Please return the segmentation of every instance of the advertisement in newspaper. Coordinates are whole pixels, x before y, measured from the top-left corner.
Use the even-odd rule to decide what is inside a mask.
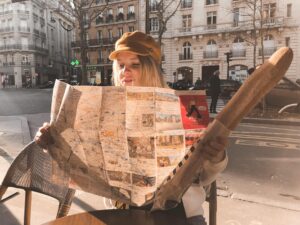
[[[71,86],[57,80],[53,92],[51,112],[51,130],[55,143],[49,147],[49,151],[56,163],[70,175],[70,187],[82,190],[130,204],[140,206],[152,200],[157,189],[163,181],[182,159],[192,143],[198,139],[208,123],[208,113],[204,93],[200,91],[194,92],[176,92],[171,89],[144,87],[107,87],[85,86]]]

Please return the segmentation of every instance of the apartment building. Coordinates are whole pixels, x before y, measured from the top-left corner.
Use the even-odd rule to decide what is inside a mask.
[[[294,0],[263,0],[260,7],[260,1],[252,0],[183,0],[175,15],[172,17],[167,26],[167,30],[163,37],[163,66],[165,73],[166,80],[171,82],[181,79],[194,83],[199,78],[203,80],[208,80],[212,73],[216,70],[220,70],[222,79],[230,78],[243,81],[248,75],[247,70],[255,65],[261,64],[263,59],[267,59],[277,49],[283,46],[288,46],[292,48],[294,52],[294,59],[287,73],[287,77],[295,80],[300,78],[300,70],[299,59],[300,48],[299,37],[300,33],[299,26],[300,16],[296,9],[300,9],[300,1]],[[154,38],[157,34],[158,21],[151,14],[151,10],[155,10],[155,0],[150,0],[150,31]],[[257,3],[256,9],[255,28],[253,25],[253,11],[250,5],[255,2]],[[144,13],[141,12],[141,28],[143,29],[145,20]],[[227,65],[226,53],[230,53],[232,57]],[[257,36],[256,51],[254,56],[254,40]],[[144,9],[145,1],[141,1],[141,9]],[[260,44],[262,39],[263,45]]]
[[[30,0],[22,2],[13,3],[9,0],[0,0],[0,72],[1,78],[4,77],[6,85],[14,87],[34,86],[49,80],[53,80],[57,78],[62,78],[67,75],[67,59],[70,52],[68,34],[53,17],[51,21],[51,10],[57,7],[57,0]],[[69,27],[71,21],[67,18],[62,18],[59,22]]]
[[[86,37],[88,46],[87,61],[87,74],[88,83],[95,83],[105,85],[111,84],[112,70],[112,63],[108,58],[109,54],[114,50],[114,44],[124,32],[138,30],[138,21],[139,15],[138,0],[110,0],[104,11],[102,10],[107,1],[103,0],[96,0],[94,5],[91,8],[91,10],[99,8],[100,14],[91,22],[91,26],[87,28],[87,33]],[[74,50],[76,59],[80,59],[80,41],[76,40],[75,42],[72,42],[72,49]]]

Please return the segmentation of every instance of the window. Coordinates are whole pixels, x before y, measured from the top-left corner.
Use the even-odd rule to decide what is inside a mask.
[[[124,11],[123,7],[118,7],[118,14],[121,13],[122,13],[123,15]]]
[[[181,4],[181,8],[191,8],[192,6],[192,0],[182,0]]]
[[[109,8],[111,9],[108,9],[107,13],[109,14],[107,15],[113,15],[113,9]]]
[[[29,62],[28,57],[27,55],[22,55],[22,62]]]
[[[135,11],[134,5],[129,5],[128,8],[128,13],[134,13]]]
[[[102,30],[98,30],[97,35],[98,40],[102,40],[103,38],[103,34]]]
[[[217,45],[215,41],[216,40],[210,39],[207,43],[207,44],[205,48],[204,54],[204,58],[217,58],[218,56],[218,50]]]
[[[292,4],[287,4],[287,17],[291,17],[292,15]]]
[[[214,12],[208,12],[207,15],[207,25],[208,27],[206,28],[211,29],[216,29],[217,18],[217,14],[216,11],[212,11]]]
[[[160,30],[159,29],[159,22],[157,17],[153,17],[155,18],[150,18],[150,31],[152,32]]]
[[[238,26],[240,14],[239,8],[234,8],[233,11],[233,25],[234,27]]]
[[[263,9],[263,18],[266,19],[273,18],[275,17],[276,7],[276,3],[271,3],[269,4],[264,4]]]
[[[183,45],[183,58],[182,58],[183,60],[192,59],[191,48],[191,44],[189,42],[185,42]]]
[[[286,47],[290,47],[290,37],[286,37],[285,40],[285,45]]]
[[[123,28],[121,27],[119,28],[118,29],[118,34],[120,38],[123,34]]]
[[[135,30],[134,26],[129,26],[129,32],[133,32]]]
[[[245,57],[246,55],[246,50],[244,45],[244,41],[242,37],[237,36],[234,40],[232,47],[232,57]]]
[[[183,31],[191,31],[191,15],[183,15],[182,18],[182,23]]]
[[[150,0],[149,3],[149,9],[150,13],[152,11],[157,11],[158,9],[158,4],[157,0]]]
[[[206,0],[206,5],[217,4],[218,2],[218,0]]]
[[[234,39],[234,43],[241,43],[245,41],[241,38],[241,37],[237,37]]]
[[[113,39],[113,33],[112,29],[108,29],[108,37],[111,42]]]

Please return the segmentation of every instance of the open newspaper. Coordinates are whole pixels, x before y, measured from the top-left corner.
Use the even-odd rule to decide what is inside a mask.
[[[209,121],[206,99],[204,91],[184,91],[178,92],[171,89],[146,87],[107,87],[85,86],[71,86],[57,80],[53,92],[51,112],[51,133],[55,140],[54,144],[49,147],[49,151],[59,167],[69,174],[70,179],[69,183],[72,188],[79,189],[106,197],[122,201],[129,204],[139,206],[151,202],[158,187],[183,158],[186,153],[192,145],[200,136],[206,127]]]

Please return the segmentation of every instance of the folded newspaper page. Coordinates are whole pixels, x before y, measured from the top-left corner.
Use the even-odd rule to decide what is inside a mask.
[[[133,205],[139,206],[152,202],[157,189],[169,174],[183,158],[185,154],[206,128],[209,121],[206,99],[204,91],[175,91],[171,89],[147,87],[109,87],[87,86],[72,86],[57,80],[53,92],[51,114],[51,134],[56,142],[48,148],[50,153],[59,167],[68,173],[70,178],[69,185],[73,188],[82,190]]]

